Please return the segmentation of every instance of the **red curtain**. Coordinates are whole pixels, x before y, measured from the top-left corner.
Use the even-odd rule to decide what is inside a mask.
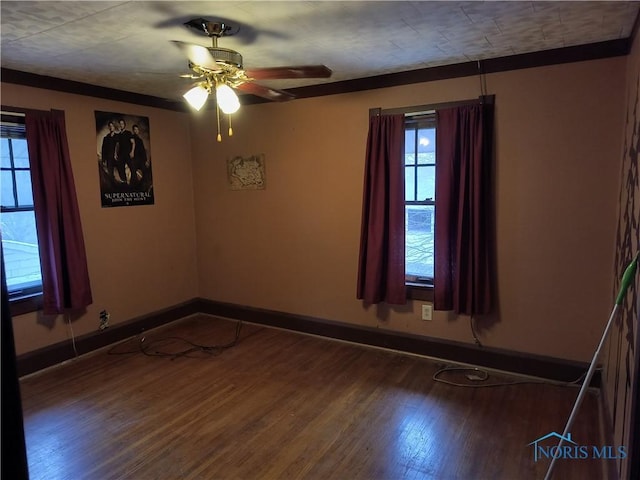
[[[357,298],[371,304],[385,302],[389,304],[406,304],[405,274],[404,185],[403,157],[404,151],[404,115],[377,115],[370,118],[366,157],[358,279]]]
[[[64,313],[66,309],[75,310],[82,309],[93,302],[89,279],[84,242],[68,148],[64,112],[60,111],[43,112],[39,111],[28,111],[25,115],[25,130],[28,147],[33,189],[34,206],[41,261],[43,288],[43,313],[48,314]]]
[[[493,134],[493,104],[482,103],[437,110],[436,149],[436,191],[434,309],[449,310],[468,315],[490,313],[493,301],[493,288],[491,278],[491,234],[492,214],[490,190]]]

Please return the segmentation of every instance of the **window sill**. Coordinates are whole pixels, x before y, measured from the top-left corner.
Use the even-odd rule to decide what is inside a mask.
[[[34,293],[36,294],[27,295],[13,299],[10,299],[10,312],[12,317],[20,315],[37,311],[42,309],[42,293]]]
[[[416,300],[427,301],[433,302],[434,298],[433,290],[433,286],[424,284],[412,283],[406,283],[407,294],[407,298],[412,300]]]

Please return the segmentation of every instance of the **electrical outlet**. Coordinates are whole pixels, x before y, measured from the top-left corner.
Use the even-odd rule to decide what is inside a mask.
[[[110,315],[106,310],[102,310],[99,315],[100,315],[100,319],[99,328],[100,330],[104,330],[109,327],[109,323]]]
[[[431,304],[423,304],[422,307],[422,312],[421,316],[422,320],[426,321],[430,321],[432,320],[432,316],[433,308]]]

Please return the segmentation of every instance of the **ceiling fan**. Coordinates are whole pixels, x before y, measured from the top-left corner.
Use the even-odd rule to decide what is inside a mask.
[[[233,90],[249,93],[273,101],[284,101],[294,99],[294,95],[288,92],[267,87],[254,82],[256,80],[319,78],[329,78],[333,71],[324,65],[307,65],[244,69],[242,55],[236,51],[217,46],[219,37],[235,35],[240,29],[222,21],[210,21],[203,18],[197,18],[183,24],[188,27],[197,30],[212,39],[212,46],[207,48],[202,46],[178,41],[173,41],[187,56],[191,73],[183,76],[199,81],[195,87],[184,95],[188,102],[198,110],[202,107],[211,93],[215,92],[218,107],[225,113],[234,113],[240,106],[238,98]]]

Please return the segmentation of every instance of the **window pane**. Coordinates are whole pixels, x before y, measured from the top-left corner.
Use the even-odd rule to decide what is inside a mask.
[[[414,276],[421,280],[433,279],[434,271],[434,257],[433,250],[434,242],[433,238],[434,234],[434,206],[413,205],[405,207],[406,219],[405,223],[406,245],[405,252],[406,274],[410,276]]]
[[[33,210],[24,212],[1,213],[0,222],[2,230],[2,241],[7,284],[9,291],[15,290],[34,283],[41,284],[41,273],[34,214]]]
[[[11,167],[10,159],[9,146],[9,139],[5,138],[1,138],[0,161],[1,167],[7,168]]]
[[[418,129],[418,164],[435,163],[435,128]]]
[[[415,129],[405,129],[405,165],[411,165],[415,164]]]
[[[421,201],[426,200],[435,200],[435,166],[425,166],[417,169],[418,173],[418,187],[417,200]]]
[[[0,173],[1,204],[2,206],[14,208],[16,206],[14,197],[13,193],[13,183],[11,171],[3,170]]]
[[[29,168],[29,161],[28,156],[27,143],[26,139],[11,139],[12,144],[14,163],[15,167],[20,168]]]
[[[32,187],[31,180],[30,171],[16,171],[16,182],[18,197],[18,202],[19,206],[33,206],[33,202]]]
[[[416,192],[415,189],[415,167],[409,167],[405,169],[405,201],[414,201]]]
[[[411,153],[413,154],[405,154],[405,165],[414,165],[416,162],[415,154]]]
[[[436,160],[435,153],[436,152],[425,152],[419,154],[419,159],[418,163],[421,164],[430,164],[435,165]]]
[[[3,240],[9,240],[17,242],[32,244],[37,244],[37,236],[35,222],[35,216],[33,211],[21,211],[19,212],[3,212],[0,216],[0,220]]]

